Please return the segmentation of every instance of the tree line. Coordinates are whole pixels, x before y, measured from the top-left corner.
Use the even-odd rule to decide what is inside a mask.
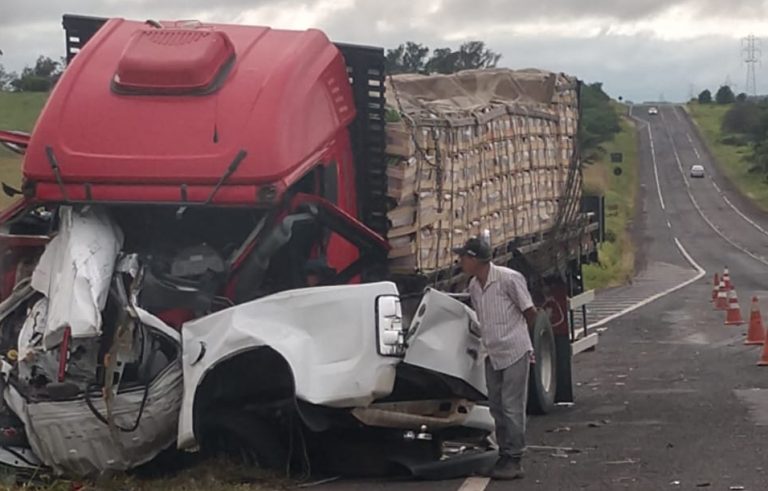
[[[428,47],[419,43],[409,41],[393,49],[387,49],[385,63],[387,72],[391,74],[408,73],[431,73],[450,74],[463,70],[472,69],[495,68],[502,56],[488,48],[483,41],[471,41],[464,43],[456,50],[449,48],[439,48],[432,50]]]
[[[26,66],[20,74],[7,71],[0,63],[0,90],[24,92],[46,92],[50,90],[56,82],[61,74],[64,67],[64,60],[57,61],[45,56],[39,56],[33,66]]]
[[[749,148],[748,160],[753,164],[749,172],[761,174],[765,174],[765,179],[768,180],[768,101],[763,98],[759,99],[750,99],[744,94],[740,94],[732,100],[731,106],[724,115],[721,123],[722,143],[729,145]]]
[[[714,102],[718,104],[731,104],[735,102],[743,102],[747,100],[747,93],[741,93],[736,95],[729,85],[722,85],[717,91],[714,100],[711,91],[707,89],[704,90],[698,95],[697,100],[700,104],[710,104]]]
[[[620,117],[609,95],[604,91],[602,83],[596,82],[582,85],[580,94],[581,102],[581,122],[579,130],[579,141],[582,159],[585,163],[592,164],[606,153],[601,145],[612,140],[621,130]]]

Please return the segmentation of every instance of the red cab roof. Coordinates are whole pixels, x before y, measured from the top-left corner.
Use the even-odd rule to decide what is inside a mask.
[[[253,195],[244,188],[269,183],[281,188],[300,175],[304,167],[313,165],[340,131],[344,131],[356,114],[343,58],[338,50],[320,30],[290,31],[250,26],[162,22],[160,29],[141,22],[110,19],[73,60],[51,94],[32,135],[23,166],[24,178],[48,192],[48,199],[56,199],[59,186],[51,161],[55,160],[71,200],[83,194],[79,187],[110,189],[154,186],[153,201],[179,201],[177,186],[188,185],[203,195],[206,188],[213,188],[239,156],[242,160],[224,185],[239,189],[237,201]],[[132,192],[124,189],[114,194],[122,199]]]

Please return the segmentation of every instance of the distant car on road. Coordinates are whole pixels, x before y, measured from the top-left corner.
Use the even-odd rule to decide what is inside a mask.
[[[701,165],[696,164],[691,167],[690,172],[690,176],[693,178],[703,178],[705,173],[704,171],[704,167]]]
[[[648,114],[651,115],[657,115],[658,113],[658,109],[655,107],[650,107],[648,110]]]

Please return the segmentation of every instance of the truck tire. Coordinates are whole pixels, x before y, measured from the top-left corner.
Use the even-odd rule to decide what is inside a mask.
[[[557,385],[557,362],[554,336],[548,313],[543,311],[539,313],[535,325],[530,332],[534,353],[534,362],[531,366],[529,379],[528,412],[532,414],[546,414],[554,408]]]

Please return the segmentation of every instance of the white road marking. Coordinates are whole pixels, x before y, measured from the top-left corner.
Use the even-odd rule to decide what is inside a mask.
[[[678,121],[683,122],[683,120],[679,110],[682,110],[680,106],[674,106],[673,109],[673,111]]]
[[[470,477],[465,480],[461,486],[458,491],[484,491],[490,482],[490,478],[484,477]]]
[[[731,238],[726,235],[706,216],[690,190],[688,184],[687,178],[683,170],[680,158],[678,153],[676,144],[668,128],[666,128],[672,145],[674,155],[678,165],[681,175],[686,183],[686,191],[694,207],[702,218],[709,226],[714,231],[727,242],[737,249],[759,262],[767,266],[768,266],[768,262],[765,258],[758,256],[742,246],[733,241]]]
[[[699,161],[701,160],[701,156],[689,132],[686,135],[689,142],[696,156]]]
[[[731,202],[714,179],[710,179],[711,182],[716,191],[720,194],[725,203],[730,207],[743,219],[763,234],[768,236],[768,231],[754,221],[745,214]],[[689,132],[686,136],[698,159],[701,161],[701,156]]]
[[[653,166],[654,174],[660,205],[662,210],[666,210],[664,200],[662,195],[658,172],[657,161],[656,159],[655,148],[652,131],[651,130],[650,124],[647,124],[647,129],[650,140],[651,153]]]
[[[694,277],[657,294],[640,301],[632,306],[607,317],[593,324],[589,325],[589,329],[599,327],[649,304],[659,299],[679,290],[693,283],[706,275],[706,271],[690,256],[678,239],[674,237],[674,241],[680,252],[691,265],[698,273]]]
[[[688,263],[698,272],[695,276],[662,292],[655,294],[628,307],[597,322],[588,326],[590,328],[597,328],[653,302],[685,287],[702,278],[707,273],[690,255],[676,237],[673,237],[675,244]],[[647,126],[651,144],[651,152],[656,179],[657,189],[662,207],[664,210],[663,197],[659,183],[655,153],[655,149],[649,123],[633,116],[630,109],[630,117]],[[667,218],[667,223],[671,230],[671,223]]]
[[[666,225],[667,223],[667,227],[671,229],[672,228],[671,224],[669,220],[667,220]]]
[[[723,193],[722,197],[725,202],[740,216],[746,221],[762,233],[768,236],[768,231],[755,222],[747,216],[739,209],[734,205],[731,202]]]

